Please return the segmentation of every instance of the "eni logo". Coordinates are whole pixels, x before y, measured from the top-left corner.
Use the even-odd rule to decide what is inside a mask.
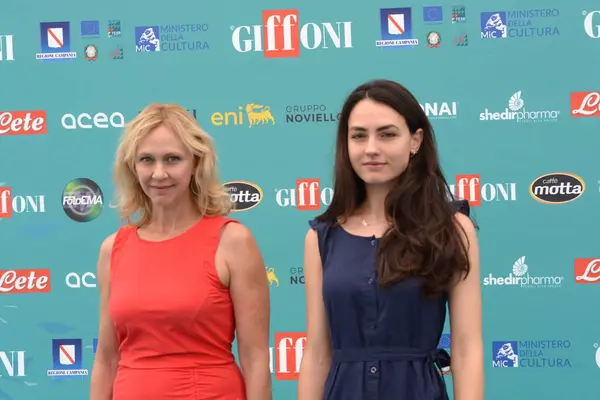
[[[533,181],[530,186],[530,194],[533,199],[541,203],[548,204],[565,204],[576,200],[582,196],[585,191],[585,183],[582,178],[572,173],[560,172],[555,172],[540,176]]]
[[[267,279],[268,279],[269,286],[272,286],[274,282],[278,288],[279,286],[279,281],[275,274],[274,268],[265,266]]]
[[[275,119],[271,113],[269,106],[252,103],[246,104],[248,105],[238,107],[238,111],[224,112],[225,113],[216,112],[211,115],[211,123],[216,126],[241,125],[245,124],[247,119],[248,126],[251,127],[256,125],[275,124]]]

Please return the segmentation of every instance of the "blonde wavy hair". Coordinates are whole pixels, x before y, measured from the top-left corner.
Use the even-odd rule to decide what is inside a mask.
[[[150,200],[141,188],[135,169],[135,163],[136,155],[140,141],[153,130],[162,125],[168,128],[178,136],[194,156],[195,164],[195,172],[190,184],[190,189],[199,212],[204,216],[227,215],[233,209],[233,204],[227,191],[219,179],[216,163],[217,159],[212,138],[202,130],[194,118],[183,108],[177,105],[153,103],[148,106],[126,125],[117,150],[114,166],[114,181],[116,186],[117,206],[122,220],[130,225],[141,226],[148,224],[152,218],[152,208]],[[132,217],[138,211],[140,215],[138,222],[132,222]]]

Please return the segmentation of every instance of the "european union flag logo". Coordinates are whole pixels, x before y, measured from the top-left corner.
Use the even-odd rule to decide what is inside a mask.
[[[90,21],[81,21],[81,36],[99,36],[100,32],[99,20],[94,20]]]
[[[423,11],[423,18],[425,23],[441,23],[443,20],[443,15],[442,6],[424,6]]]

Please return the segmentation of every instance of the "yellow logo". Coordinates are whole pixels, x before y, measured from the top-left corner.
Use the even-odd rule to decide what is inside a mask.
[[[272,286],[274,282],[278,288],[279,286],[279,281],[275,274],[274,268],[265,266],[266,271],[266,275],[270,286]]]
[[[211,123],[216,126],[241,125],[246,123],[244,119],[247,119],[250,128],[251,126],[270,123],[274,125],[276,121],[270,111],[271,107],[257,104],[251,103],[244,106],[239,106],[237,112],[234,111],[221,113],[222,112],[216,112],[211,115]],[[245,111],[246,118],[244,116],[244,109]]]

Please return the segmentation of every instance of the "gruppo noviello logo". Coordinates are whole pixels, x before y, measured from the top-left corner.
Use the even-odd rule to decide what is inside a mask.
[[[555,36],[560,35],[559,29],[554,23],[560,13],[558,9],[552,8],[539,8],[541,9],[504,11],[481,12],[481,39],[527,38]]]
[[[240,125],[244,125],[247,123],[250,128],[256,125],[275,125],[275,119],[272,114],[269,106],[263,104],[249,103],[244,106],[238,106],[236,111],[216,112],[213,113],[210,118],[212,125],[219,126]]]
[[[338,122],[340,115],[339,111],[332,112],[325,104],[298,104],[296,105],[287,105],[285,109],[286,113],[285,119],[287,123],[292,123],[296,124],[305,123],[321,123]]]
[[[162,51],[167,52],[206,51],[210,49],[208,41],[201,36],[209,30],[208,24],[204,23],[191,23],[187,24],[176,24],[144,26],[135,27],[135,34],[136,52],[158,52]]]
[[[385,9],[380,9],[380,19],[381,39],[375,42],[377,47],[390,48],[403,48],[417,46],[420,41],[414,37],[412,29],[412,12],[411,8],[387,8]]]
[[[571,360],[565,355],[571,347],[571,342],[568,340],[539,340],[509,341],[492,341],[492,366],[495,368],[516,368],[520,367],[529,368],[571,368]]]
[[[56,61],[73,59],[77,57],[77,53],[72,51],[71,52],[70,22],[44,22],[40,24],[41,52],[36,54],[36,59],[46,61]]]
[[[101,214],[104,202],[103,194],[99,186],[92,180],[85,178],[78,178],[69,182],[63,190],[62,199],[63,210],[68,217],[77,222],[88,222],[93,220]]]
[[[514,121],[518,123],[529,123],[552,122],[558,121],[560,113],[560,110],[533,108],[528,109],[525,107],[526,103],[522,95],[522,91],[517,91],[509,98],[507,106],[504,110],[491,110],[487,108],[482,112],[481,111],[479,121]]]

